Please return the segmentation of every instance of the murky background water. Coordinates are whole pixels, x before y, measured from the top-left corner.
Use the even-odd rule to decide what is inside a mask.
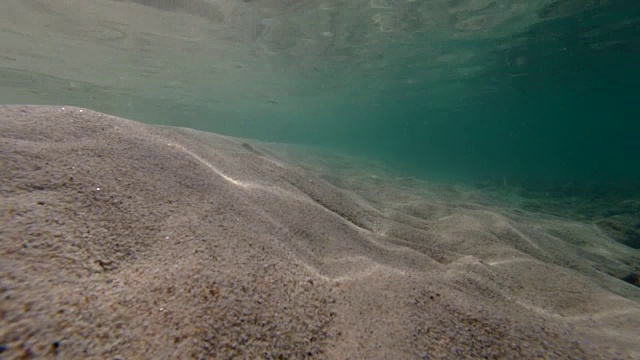
[[[419,176],[453,177],[483,184],[584,193],[586,187],[608,187],[619,199],[630,198],[640,179],[640,117],[640,2],[625,0],[318,0],[286,1],[264,0],[4,0],[0,6],[0,103],[66,104],[81,106],[149,123],[176,125],[261,140],[317,145],[386,162],[398,170]]]

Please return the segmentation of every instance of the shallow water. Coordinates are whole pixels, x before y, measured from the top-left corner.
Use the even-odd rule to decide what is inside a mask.
[[[622,226],[618,239],[640,248],[638,199],[640,178],[637,105],[640,95],[640,2],[619,0],[537,0],[533,1],[481,0],[232,1],[198,0],[129,0],[121,1],[5,0],[0,7],[0,103],[62,104],[77,105],[149,123],[182,126],[259,140],[311,145],[379,161],[405,175],[470,183],[479,188],[513,191],[535,200],[537,209],[593,221],[615,220],[614,230]]]

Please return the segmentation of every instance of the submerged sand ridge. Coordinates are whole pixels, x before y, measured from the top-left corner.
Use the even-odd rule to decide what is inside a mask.
[[[361,174],[355,164],[348,174],[334,173],[333,181],[267,146],[193,130],[150,126],[80,108],[39,106],[0,106],[0,287],[0,357],[8,359],[30,357],[69,359],[208,358],[447,359],[482,358],[640,359],[640,288],[619,279],[638,271],[640,252],[611,240],[595,227],[482,203],[476,195],[465,193],[452,198],[446,189],[435,185],[425,188]]]

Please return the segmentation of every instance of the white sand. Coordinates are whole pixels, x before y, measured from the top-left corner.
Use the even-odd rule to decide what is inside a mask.
[[[122,359],[234,358],[423,359],[503,358],[508,359],[640,359],[640,288],[617,279],[638,270],[640,252],[612,241],[595,227],[502,207],[483,201],[483,195],[451,187],[370,176],[353,164],[333,173],[302,169],[315,158],[282,156],[282,148],[245,144],[242,140],[182,129],[160,128],[77,108],[29,106],[0,106],[0,332],[1,358]]]

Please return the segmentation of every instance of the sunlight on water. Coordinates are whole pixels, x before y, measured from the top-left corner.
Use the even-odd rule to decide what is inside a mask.
[[[394,164],[397,168],[420,176],[437,173],[487,178],[521,184],[524,179],[546,182],[560,180],[630,180],[640,176],[640,166],[628,155],[640,149],[633,133],[638,130],[635,106],[638,96],[640,6],[636,2],[601,0],[554,0],[518,1],[471,0],[245,1],[185,0],[108,0],[82,1],[6,0],[0,13],[0,103],[72,104],[151,123],[175,125],[252,138],[324,146]]]

